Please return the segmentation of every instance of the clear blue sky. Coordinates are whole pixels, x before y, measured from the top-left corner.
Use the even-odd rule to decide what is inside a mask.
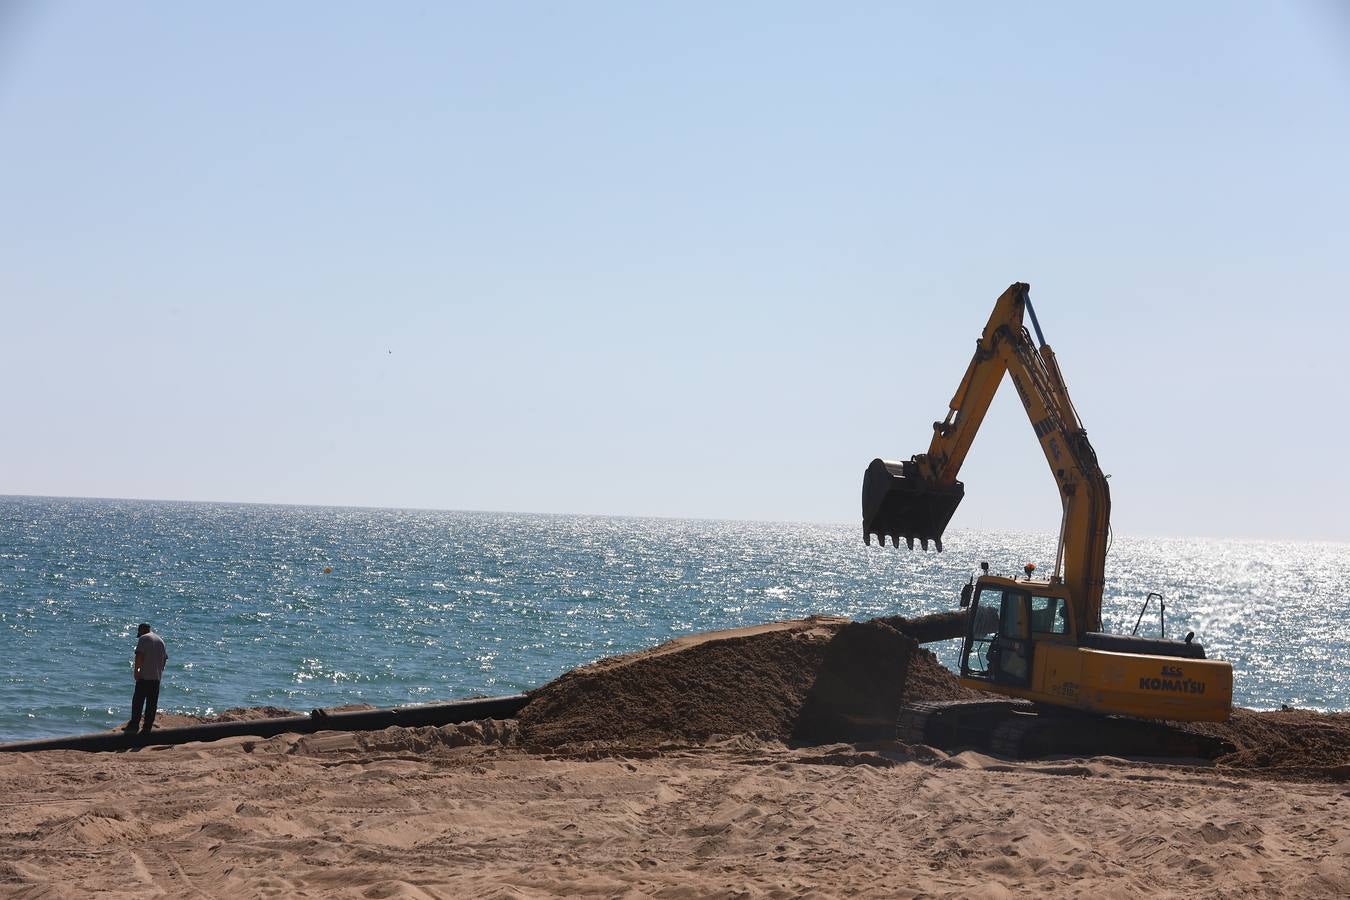
[[[0,24],[0,370],[5,388],[0,493],[73,495],[856,522],[862,470],[874,456],[904,457],[927,447],[996,296],[1012,281],[1025,280],[1113,487],[1116,533],[1350,540],[1350,214],[1350,13],[1344,3],[1304,2],[870,4],[4,3]],[[1017,400],[1003,392],[963,472],[968,494],[953,527],[1055,530],[1059,501]]]

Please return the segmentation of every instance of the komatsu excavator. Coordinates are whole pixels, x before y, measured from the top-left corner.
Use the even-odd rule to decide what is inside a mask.
[[[1007,373],[1025,409],[1057,485],[1063,508],[1054,572],[1047,578],[1034,578],[1029,564],[1022,578],[990,575],[987,566],[962,589],[962,606],[970,608],[960,662],[960,682],[967,687],[1032,702],[1038,710],[1073,710],[1098,716],[1122,715],[1147,720],[1224,721],[1231,712],[1232,668],[1228,662],[1209,659],[1190,633],[1185,640],[1152,639],[1103,633],[1101,615],[1110,515],[1109,486],[1069,395],[1054,354],[1044,339],[1025,283],[1014,283],[999,297],[944,420],[936,423],[928,451],[901,462],[875,459],[865,472],[862,494],[864,540],[873,537],[942,550],[942,536],[965,492],[957,476],[1003,376]],[[902,715],[902,737],[920,740],[945,727],[951,739],[972,743],[974,733],[993,733],[987,747],[1022,756],[1022,743],[1034,733],[1033,718],[1010,716],[1008,703],[922,704]],[[1086,733],[1084,729],[1040,728],[1041,750],[1068,752],[1064,735]],[[1159,738],[1157,729],[1142,744],[1161,744],[1159,751],[1196,752]],[[1094,717],[1092,732],[1131,731],[1130,727]],[[1036,343],[1022,323],[1029,313]],[[1025,701],[1012,711],[1030,712]]]

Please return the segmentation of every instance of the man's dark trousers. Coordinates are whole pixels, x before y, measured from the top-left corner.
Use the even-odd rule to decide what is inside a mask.
[[[132,712],[130,721],[127,727],[127,731],[136,731],[142,721],[142,714],[144,709],[144,725],[141,731],[150,731],[153,725],[157,710],[157,704],[160,688],[160,680],[136,679],[132,702]]]

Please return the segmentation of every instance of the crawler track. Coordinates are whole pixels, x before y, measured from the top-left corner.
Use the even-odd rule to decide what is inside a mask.
[[[1228,742],[1165,723],[1115,716],[1101,716],[1037,706],[1025,700],[977,700],[912,703],[902,708],[898,731],[899,739],[908,743],[921,743],[951,751],[973,749],[1015,759],[1069,755],[1078,756],[1109,755],[1137,757],[1186,757],[1212,759],[1234,749]]]

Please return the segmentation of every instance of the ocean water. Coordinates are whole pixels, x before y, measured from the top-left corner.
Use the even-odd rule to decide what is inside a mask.
[[[204,715],[234,706],[279,705],[299,710],[357,702],[390,705],[520,692],[590,660],[655,644],[681,634],[818,613],[863,618],[954,609],[961,586],[981,559],[1007,574],[1034,560],[1043,572],[1053,565],[1054,536],[950,530],[942,554],[863,546],[859,526],[19,497],[0,497],[0,635],[4,648],[0,741],[108,729],[126,720],[132,685],[130,666],[137,622],[151,621],[170,649],[160,709]],[[1350,709],[1350,680],[1344,675],[1350,635],[1342,620],[1350,545],[1118,538],[1109,557],[1104,617],[1109,631],[1130,631],[1148,590],[1167,597],[1169,637],[1194,630],[1209,652],[1235,665],[1235,703],[1260,709],[1286,704],[1324,709]],[[957,648],[951,642],[933,647],[943,661],[954,666]],[[1140,633],[1157,634],[1156,605]]]

